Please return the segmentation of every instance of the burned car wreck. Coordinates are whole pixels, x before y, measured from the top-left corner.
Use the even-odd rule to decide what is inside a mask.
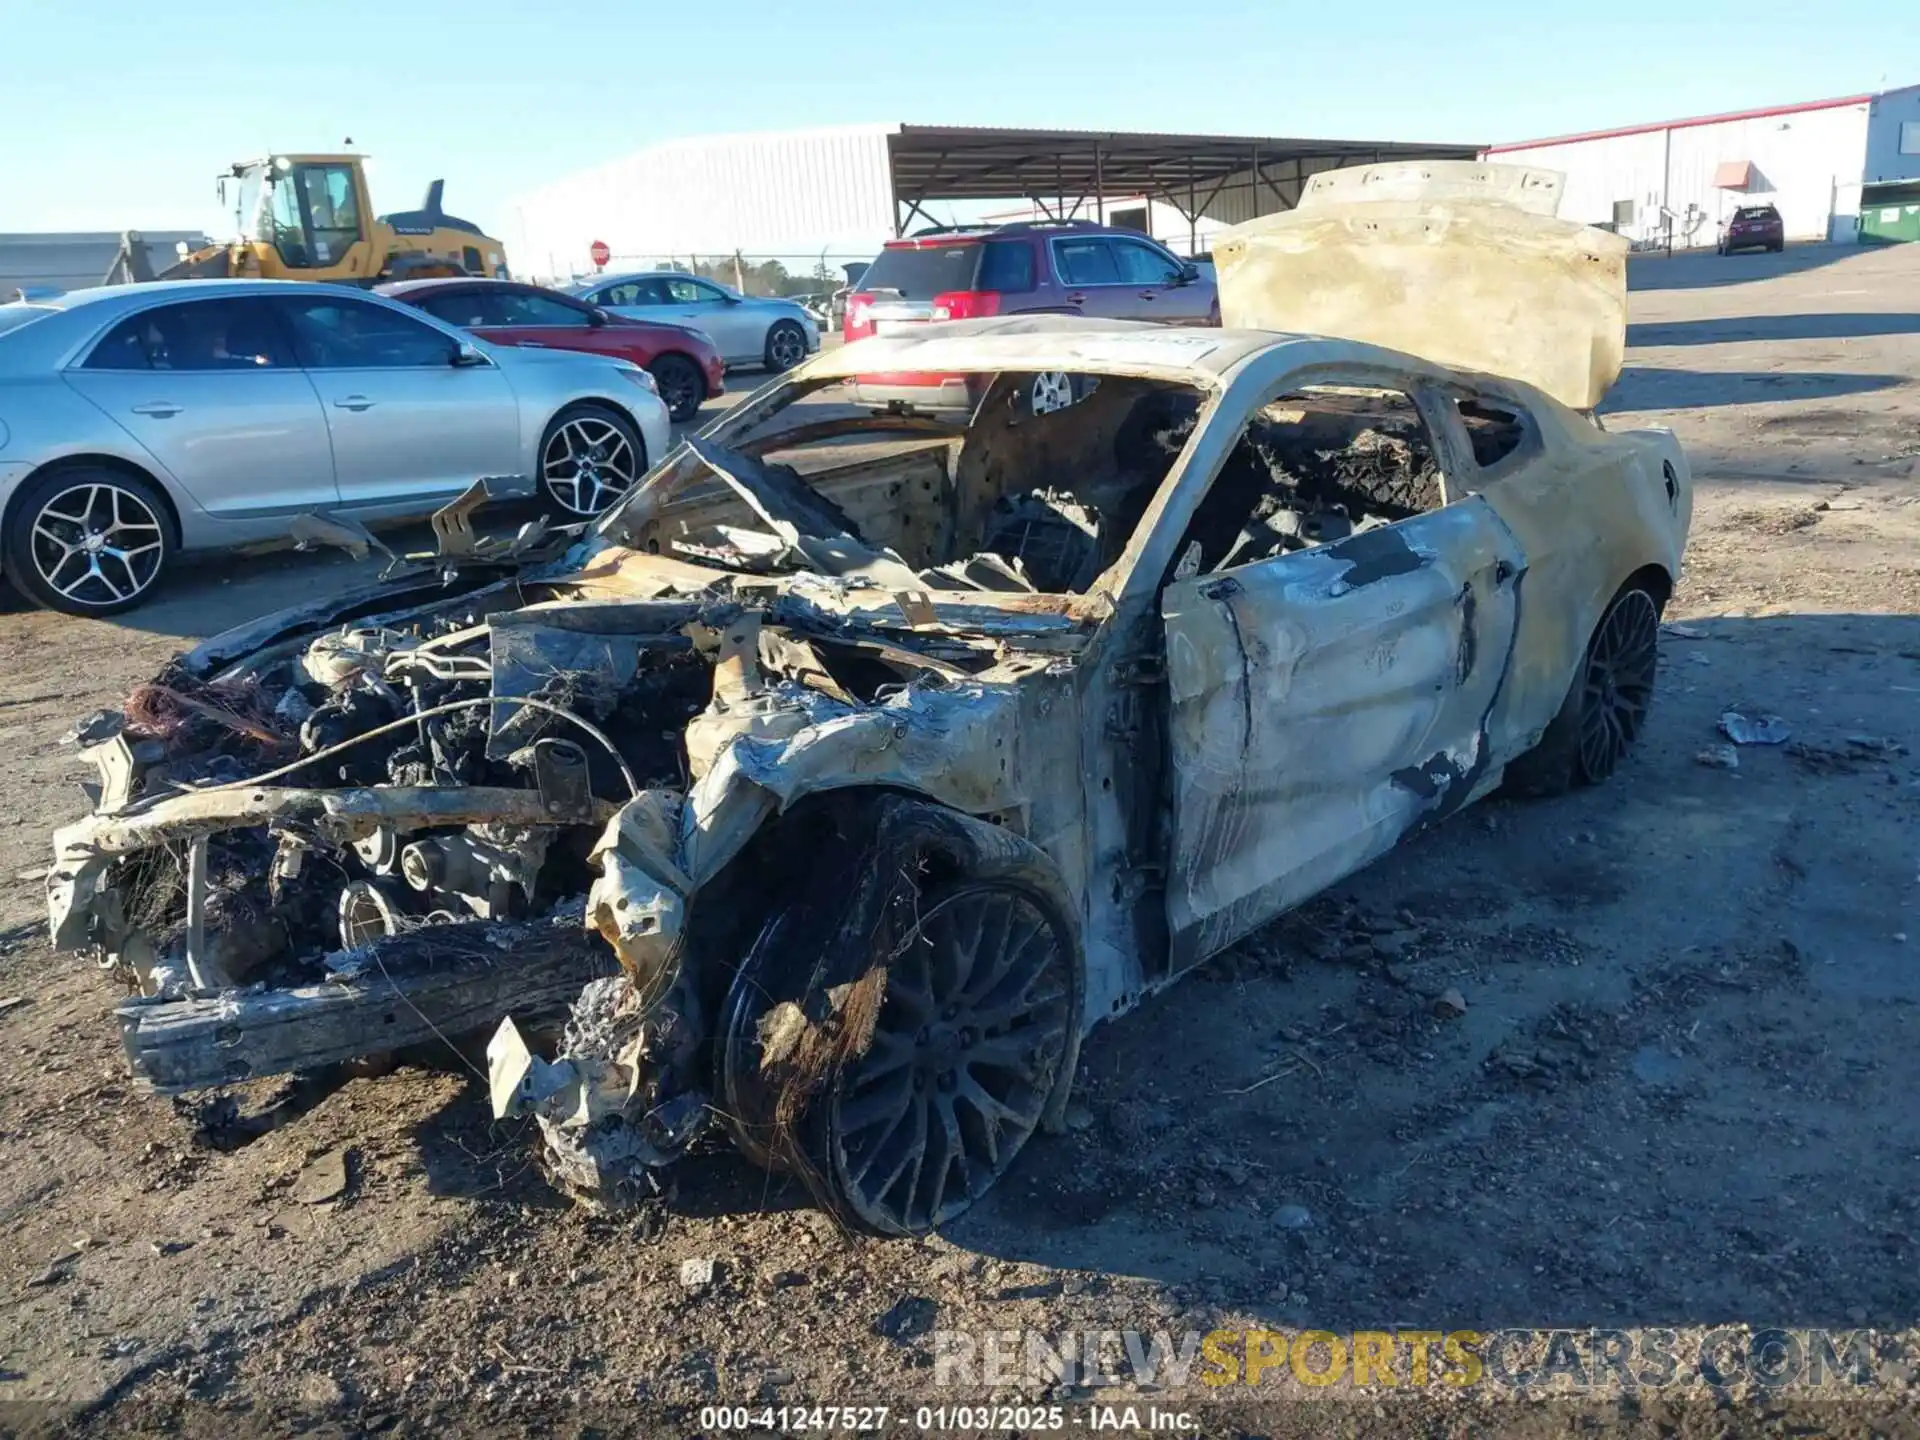
[[[548,559],[471,556],[218,637],[179,659],[98,732],[95,813],[57,833],[49,890],[54,940],[116,969],[133,992],[117,1012],[134,1071],[172,1094],[485,1032],[494,1110],[537,1116],[554,1179],[601,1204],[649,1194],[696,1137],[720,1128],[755,1161],[792,1172],[843,1222],[885,1234],[923,1233],[965,1210],[1064,1107],[1083,1036],[1195,964],[1503,782],[1538,792],[1605,779],[1638,736],[1653,686],[1658,617],[1676,576],[1691,504],[1687,464],[1667,432],[1606,433],[1588,414],[1617,373],[1624,333],[1624,242],[1556,219],[1555,177],[1500,167],[1432,165],[1320,175],[1296,211],[1241,227],[1217,251],[1228,329],[1197,331],[1020,315],[877,337],[812,359],[678,448],[578,542]],[[874,371],[981,375],[984,398],[963,421],[843,404],[844,381]]]

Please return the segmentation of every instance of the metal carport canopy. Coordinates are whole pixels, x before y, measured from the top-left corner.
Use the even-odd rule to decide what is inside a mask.
[[[1141,195],[1165,199],[1190,217],[1205,213],[1228,189],[1253,192],[1233,208],[1251,216],[1293,207],[1306,177],[1323,170],[1397,159],[1477,159],[1483,146],[1467,145],[1109,131],[1044,130],[904,125],[887,137],[897,225],[903,204],[910,216],[924,202],[1052,197],[1067,204]]]

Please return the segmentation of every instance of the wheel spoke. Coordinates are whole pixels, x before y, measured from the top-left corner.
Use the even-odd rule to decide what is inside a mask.
[[[848,1093],[861,1092],[909,1067],[914,1059],[915,1047],[903,1036],[883,1030],[877,1029],[866,1055],[861,1057],[851,1077]]]
[[[1007,1072],[1023,1077],[1032,1075],[1044,1037],[1027,1028],[983,1037],[977,1041],[968,1054],[968,1065]]]
[[[88,579],[96,579],[107,590],[114,601],[119,601],[128,597],[119,590],[107,576],[98,563],[98,557],[90,558]]]
[[[136,593],[141,587],[142,582],[124,552],[110,549],[102,552],[102,559],[110,558],[118,563],[131,590]]]
[[[924,1022],[932,1019],[934,1014],[934,1001],[926,988],[909,982],[903,967],[898,966],[889,974],[885,999],[887,1006],[897,1005],[909,1013],[915,1021]]]
[[[923,1097],[916,1097],[915,1103],[910,1107],[913,1125],[901,1162],[886,1184],[872,1193],[884,1200],[905,1175],[905,1194],[899,1210],[911,1225],[914,1204],[926,1160],[929,1137],[928,1107]]]
[[[965,1002],[974,1006],[992,999],[1003,999],[1002,989],[1009,985],[1018,985],[1036,957],[1044,964],[1044,947],[1051,943],[1051,937],[1041,922],[1031,918],[1022,918],[1018,932],[1011,923],[1004,949],[994,964],[986,970],[984,977],[970,989]]]
[[[877,1125],[885,1126],[873,1144],[878,1147],[890,1136],[911,1102],[913,1093],[909,1079],[903,1075],[896,1080],[856,1099],[842,1100],[840,1119],[843,1133],[854,1136]]]
[[[48,584],[63,594],[69,593],[66,587],[61,585],[58,578],[69,562],[78,559],[84,561],[86,557],[79,550],[70,550],[56,562],[53,570],[49,572],[43,566],[42,573]],[[83,573],[81,580],[86,579]]]
[[[1065,989],[1057,985],[1037,996],[1026,989],[1012,999],[993,1007],[978,1008],[973,1013],[975,1020],[987,1028],[1006,1024],[1020,1016],[1033,1013],[1065,1001],[1067,997]],[[1043,977],[1036,975],[1032,980],[1037,981]]]
[[[942,1092],[936,1095],[932,1107],[939,1124],[939,1134],[942,1139],[942,1160],[934,1172],[934,1184],[928,1206],[929,1217],[938,1221],[945,1209],[944,1203],[953,1170],[958,1166],[962,1188],[970,1189],[970,1180],[961,1130],[955,1113],[951,1094]]]
[[[955,1094],[956,1099],[963,1101],[977,1114],[981,1123],[981,1139],[989,1164],[996,1169],[1000,1166],[1000,1137],[1003,1129],[1013,1129],[1023,1134],[1030,1126],[1027,1118],[992,1095],[970,1073],[962,1076]]]
[[[884,1158],[887,1165],[871,1188],[875,1195],[884,1196],[894,1189],[913,1162],[922,1145],[924,1122],[920,1097],[909,1094],[908,1102],[900,1111],[900,1120],[908,1122],[905,1130],[889,1129],[864,1149],[853,1184],[864,1184],[876,1165]]]

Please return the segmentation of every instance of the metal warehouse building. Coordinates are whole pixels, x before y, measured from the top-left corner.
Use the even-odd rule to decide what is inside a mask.
[[[1780,211],[1788,240],[1920,239],[1920,194],[1907,199],[1920,179],[1920,85],[1882,92],[1493,146],[1486,158],[1558,169],[1567,174],[1561,216],[1614,229],[1643,246],[1712,247],[1725,221],[1742,205],[1771,203]],[[1900,236],[1909,208],[1916,226],[1913,235]]]
[[[593,242],[605,242],[616,266],[732,254],[779,259],[791,271],[872,257],[885,239],[934,221],[926,206],[945,204],[950,218],[978,219],[1010,201],[1026,201],[1046,216],[1124,221],[1120,205],[1172,207],[1196,235],[1202,217],[1227,224],[1292,207],[1308,177],[1323,170],[1393,159],[1476,158],[1480,147],[1472,145],[883,124],[776,133],[693,138],[666,142],[547,185],[518,199],[505,237],[516,270],[549,278],[586,272]]]

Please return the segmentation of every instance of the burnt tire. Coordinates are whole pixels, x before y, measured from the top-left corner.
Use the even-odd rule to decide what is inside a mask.
[[[127,611],[146,601],[166,571],[176,547],[172,513],[159,489],[145,478],[117,469],[85,464],[41,474],[23,486],[9,512],[4,543],[4,572],[24,597],[40,607],[77,616],[104,617]]]
[[[796,321],[782,320],[769,327],[765,341],[763,358],[766,369],[771,372],[783,372],[794,367],[806,358],[809,348],[805,329]]]
[[[776,906],[732,979],[715,1028],[715,1107],[750,1160],[797,1175],[818,1203],[849,1228],[890,1236],[923,1235],[963,1213],[1003,1175],[1036,1128],[1063,1108],[1077,1058],[1083,985],[1081,952],[1072,903],[1051,862],[1036,847],[1004,830],[925,802],[888,794],[860,813],[839,859],[816,865],[808,884]]]
[[[707,396],[705,379],[697,365],[685,356],[670,353],[658,356],[648,368],[655,380],[660,398],[667,406],[670,419],[676,423],[686,423],[694,419]]]
[[[1652,700],[1656,678],[1661,598],[1643,584],[1631,583],[1614,596],[1595,629],[1564,703],[1534,748],[1507,766],[1504,788],[1509,794],[1547,797],[1608,780],[1640,738]]]

